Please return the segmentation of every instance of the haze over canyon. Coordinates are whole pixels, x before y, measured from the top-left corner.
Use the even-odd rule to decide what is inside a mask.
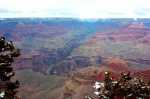
[[[9,18],[10,19],[0,19],[0,36],[5,36],[8,40],[12,40],[16,48],[20,49],[22,54],[20,57],[16,58],[14,62],[13,67],[16,71],[16,77],[13,79],[19,79],[21,83],[21,87],[19,89],[19,94],[22,99],[49,99],[50,97],[53,99],[71,99],[69,98],[78,99],[82,99],[86,95],[90,95],[95,97],[93,93],[92,84],[96,81],[103,81],[105,71],[110,71],[114,77],[118,77],[121,72],[131,72],[132,76],[138,75],[142,77],[146,82],[150,76],[150,19],[139,19],[135,20],[131,19],[117,19],[113,18],[107,19],[96,19],[84,20],[68,18],[23,18],[21,19],[17,18],[13,19]]]

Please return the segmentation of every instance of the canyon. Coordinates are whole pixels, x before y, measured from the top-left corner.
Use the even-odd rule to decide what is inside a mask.
[[[65,72],[66,68],[66,66],[70,66],[71,63],[72,68],[80,67],[84,67],[95,66],[99,65],[102,61],[111,57],[115,58],[119,58],[127,61],[130,62],[132,69],[140,71],[141,70],[145,70],[150,69],[149,65],[150,63],[150,53],[149,55],[150,49],[150,30],[149,28],[144,26],[143,23],[134,22],[130,22],[128,23],[124,23],[124,25],[123,26],[117,25],[105,28],[104,30],[100,30],[96,31],[91,38],[87,39],[79,46],[72,51],[70,57],[69,55],[69,60],[67,57],[66,61],[64,61],[56,68],[55,69],[55,73],[58,72],[58,73],[62,71]]]
[[[49,99],[50,96],[54,99],[71,99],[69,98],[77,99],[84,98],[87,94],[95,97],[94,93],[93,84],[96,80],[102,82],[104,78],[104,72],[107,71],[111,72],[112,76],[118,78],[121,72],[131,72],[132,76],[138,75],[146,81],[149,79],[150,69],[150,23],[149,19],[137,19],[136,21],[132,19],[100,19],[96,21],[85,20],[66,18],[48,18],[39,19],[41,18],[29,19],[19,19],[8,19],[0,20],[0,36],[5,36],[8,40],[12,40],[15,47],[20,49],[22,54],[20,57],[16,58],[12,65],[17,74],[13,79],[17,79],[21,82],[21,86],[19,89],[19,96],[23,99],[42,99]]]

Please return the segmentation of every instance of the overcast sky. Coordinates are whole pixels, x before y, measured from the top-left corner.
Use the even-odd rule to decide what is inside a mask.
[[[148,0],[0,0],[0,18],[4,18],[25,17],[67,17],[86,18],[119,18],[117,17],[126,18],[150,18],[150,1]]]

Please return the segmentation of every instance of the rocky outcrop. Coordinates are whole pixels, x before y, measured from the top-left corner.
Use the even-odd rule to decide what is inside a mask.
[[[74,68],[94,66],[95,65],[100,64],[103,59],[103,58],[114,57],[119,58],[135,63],[143,64],[144,65],[148,65],[145,67],[148,67],[150,61],[149,60],[149,55],[150,50],[149,43],[149,37],[150,29],[146,27],[145,27],[143,23],[133,22],[129,22],[128,24],[122,25],[119,28],[118,26],[113,28],[111,27],[107,27],[107,29],[97,31],[91,38],[85,40],[81,45],[76,48],[72,50],[71,55],[68,57],[72,57],[71,61],[69,63],[68,59],[67,59],[59,64],[59,65],[56,66],[58,67],[52,70],[59,71],[59,73],[62,73],[66,71],[67,73],[71,70],[66,68],[68,67],[68,68],[73,67]],[[98,59],[94,58],[92,57],[99,57]],[[120,70],[124,68],[118,68]],[[143,69],[142,67],[138,69]],[[72,64],[72,67],[71,66],[70,64]]]
[[[134,73],[135,78],[136,77],[139,76],[141,78],[146,82],[150,82],[150,70],[145,70],[141,71],[138,71]]]
[[[127,61],[139,63],[147,65],[150,65],[150,59],[146,59],[142,58],[144,59],[126,59]]]
[[[63,19],[59,21],[54,19],[53,20],[37,19],[33,20],[29,19],[8,19],[1,22],[0,23],[0,34],[7,36],[10,36],[12,41],[14,41],[15,46],[21,50],[22,54],[20,58],[15,61],[14,65],[13,65],[15,69],[24,69],[26,68],[31,69],[36,72],[47,73],[47,69],[48,70],[54,69],[52,68],[59,65],[59,64],[63,65],[65,63],[65,59],[69,56],[73,49],[75,48],[83,42],[85,38],[92,34],[94,29],[94,27],[89,29],[87,25],[82,22],[78,21],[74,21],[73,19],[69,20],[65,20]],[[84,66],[90,63],[85,64],[76,59],[77,60],[75,60],[78,65],[82,65]],[[69,70],[71,65],[69,65],[66,69]],[[8,25],[6,28],[6,23]],[[7,28],[8,26],[10,29]]]
[[[78,49],[73,50],[72,55],[76,55],[89,56],[93,54],[94,55],[98,55],[104,58],[113,57],[119,58],[130,61],[132,63],[137,63],[145,65],[148,67],[150,60],[149,61],[150,51],[149,43],[150,37],[149,39],[150,30],[148,27],[144,26],[144,23],[134,22],[129,22],[128,24],[124,25],[122,25],[118,28],[117,26],[112,28],[113,27],[107,27],[107,29],[98,31],[89,39],[84,42]],[[138,68],[142,70],[142,67]],[[133,66],[132,68],[134,68]]]
[[[104,21],[100,20],[96,22],[84,22],[71,19],[63,20],[62,19],[58,20],[54,19],[50,20],[44,19],[8,19],[0,22],[0,35],[6,36],[14,41],[14,45],[18,48],[21,49],[22,55],[16,62],[14,65],[14,68],[19,69],[24,69],[26,68],[31,69],[37,72],[54,74],[54,72],[58,74],[67,73],[78,68],[82,68],[96,65],[100,64],[103,58],[114,57],[123,59],[129,61],[133,63],[139,63],[148,67],[149,63],[150,49],[149,45],[150,43],[150,29],[145,26],[146,21],[142,21],[136,22],[129,19],[109,19]],[[72,56],[71,60],[68,59]]]
[[[146,28],[141,21],[141,23],[139,23],[135,21],[136,22],[132,22],[130,26],[132,28]]]
[[[59,64],[51,69],[50,74],[64,74],[62,73],[68,74],[72,71],[73,71],[79,68],[83,68],[99,64],[101,63],[102,59],[100,56],[95,56],[89,57],[79,56],[71,57],[72,56],[69,57],[64,61]]]
[[[79,70],[81,71],[76,72],[72,78],[73,79],[78,82],[81,83],[90,83],[90,82],[92,83],[96,81],[103,81],[104,79],[104,73],[105,71],[109,71],[112,75],[113,76],[117,78],[120,74],[120,73],[129,72],[133,73],[133,71],[129,63],[130,62],[127,62],[123,60],[115,58],[112,58],[105,60],[101,63],[99,67],[90,67]]]
[[[105,71],[108,71],[112,74],[110,75],[116,79],[118,79],[119,76],[120,78],[120,74],[124,72],[124,73],[129,72],[132,74],[130,75],[136,77],[138,76],[145,80],[143,81],[148,81],[149,79],[149,70],[145,71],[142,71],[136,72],[133,70],[132,69],[129,63],[123,60],[115,58],[109,58],[111,59],[104,60],[100,66],[98,67],[88,67],[80,70],[75,73],[72,78],[65,83],[64,88],[64,92],[61,96],[61,98],[67,94],[65,93],[69,94],[68,98],[76,99],[79,98],[83,98],[88,95],[88,96],[92,96],[92,97],[96,98],[96,95],[94,95],[94,91],[95,91],[93,87],[94,82],[99,81],[99,82],[103,82],[105,77]]]
[[[140,43],[146,44],[150,45],[150,35],[147,35],[147,36],[138,40],[137,42]]]
[[[86,95],[90,96],[95,97],[93,92],[95,91],[92,86],[95,81],[103,81],[105,76],[103,72],[108,71],[116,78],[118,78],[121,72],[131,72],[132,76],[137,75],[141,76],[145,80],[149,79],[150,74],[149,70],[150,58],[150,29],[144,25],[149,23],[146,18],[146,21],[134,22],[128,19],[111,19],[94,22],[85,22],[75,20],[49,19],[51,20],[43,19],[36,19],[32,20],[26,19],[8,19],[4,21],[0,21],[0,36],[4,35],[10,40],[14,40],[14,45],[21,50],[22,55],[18,58],[16,58],[13,64],[14,69],[18,70],[22,70],[19,74],[23,74],[16,79],[22,78],[21,84],[25,87],[21,90],[23,94],[23,98],[32,99],[45,98],[58,99],[60,93],[64,92],[60,97],[60,99],[67,98],[80,99],[84,99]],[[69,79],[61,89],[60,86],[60,82],[65,82],[59,79],[61,78],[54,76],[55,75],[67,75],[68,77],[73,73],[75,74]],[[54,75],[45,75],[47,76],[51,76],[49,79],[42,74],[50,74],[54,74]],[[22,72],[26,69],[31,70],[30,72]],[[135,65],[139,65],[137,70]],[[39,73],[32,73],[34,72],[41,72]],[[133,71],[138,70],[138,72]],[[53,79],[58,78],[55,80]]]

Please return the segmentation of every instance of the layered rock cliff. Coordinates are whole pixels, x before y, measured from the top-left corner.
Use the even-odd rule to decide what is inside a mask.
[[[96,66],[100,64],[103,59],[107,59],[109,57],[114,57],[123,59],[130,62],[133,69],[138,70],[144,70],[149,69],[150,59],[150,29],[147,24],[149,22],[141,20],[136,22],[130,19],[117,19],[99,20],[94,22],[82,21],[71,19],[33,19],[35,20],[29,19],[9,19],[0,22],[0,30],[1,35],[7,36],[9,39],[14,41],[14,45],[18,48],[21,49],[22,55],[20,58],[16,59],[15,64],[13,65],[15,69],[31,69],[36,72],[40,72],[46,74],[68,74],[72,71],[77,70],[75,69],[82,68],[92,66]]]
[[[75,73],[70,80],[67,81],[64,86],[64,90],[63,94],[59,97],[63,98],[65,97],[67,99],[71,98],[72,99],[82,99],[86,97],[84,96],[91,96],[95,98],[96,98],[96,95],[94,95],[94,90],[93,86],[96,81],[103,82],[105,77],[105,73],[103,72],[107,71],[110,72],[112,78],[113,76],[117,80],[121,73],[125,73],[130,72],[131,74],[131,76],[137,77],[137,76],[141,77],[144,81],[148,81],[149,77],[149,72],[150,70],[143,71],[137,72],[132,69],[129,63],[123,60],[115,58],[109,58],[111,59],[104,60],[100,66],[98,67],[88,67],[80,70]]]
[[[16,59],[15,63],[14,63],[13,67],[18,70],[29,69],[31,69],[36,72],[40,72],[46,74],[62,62],[69,56],[73,49],[80,45],[86,38],[93,34],[96,29],[93,27],[94,28],[89,27],[91,26],[90,24],[79,21],[72,19],[69,20],[65,19],[60,20],[52,19],[53,20],[37,19],[33,20],[29,19],[8,19],[1,22],[0,23],[0,30],[1,35],[7,36],[9,40],[13,40],[15,46],[21,50],[22,54],[20,58]],[[79,65],[83,64],[83,62],[77,62],[78,66]],[[88,64],[88,63],[84,65],[84,66]],[[68,66],[67,69],[69,70]],[[77,58],[76,61],[78,61]]]

